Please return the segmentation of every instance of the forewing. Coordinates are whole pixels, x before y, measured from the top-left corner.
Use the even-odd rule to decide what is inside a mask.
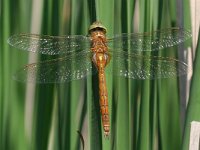
[[[176,45],[183,42],[189,38],[191,37],[191,32],[183,29],[181,28],[167,28],[169,29],[165,29],[147,33],[140,33],[122,34],[120,35],[108,40],[108,46],[110,47],[114,47],[115,51],[119,51],[124,50],[124,51],[129,50],[130,52],[145,51],[154,51],[169,47]]]
[[[178,76],[183,75],[187,73],[189,68],[187,64],[178,60],[166,57],[150,56],[144,56],[136,54],[133,53],[129,54],[125,52],[116,52],[112,54],[113,70],[113,75],[117,75],[129,78],[136,79],[150,79],[165,78],[169,78]]]
[[[54,55],[63,54],[68,54],[74,52],[79,52],[83,50],[84,49],[89,49],[91,41],[89,37],[84,36],[80,35],[62,36],[53,36],[45,35],[27,34],[17,34],[19,35],[15,35],[11,36],[8,40],[8,43],[12,46],[16,48],[28,51],[41,53],[42,54]]]
[[[68,82],[68,81],[81,79],[87,76],[92,74],[92,64],[90,58],[90,52],[81,52],[74,55],[70,55],[66,56],[65,57],[43,62],[30,64],[21,69],[14,75],[14,79],[19,81],[26,82],[48,83],[61,83]]]

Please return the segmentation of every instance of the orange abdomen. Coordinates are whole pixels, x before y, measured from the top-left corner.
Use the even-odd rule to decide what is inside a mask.
[[[99,72],[99,91],[100,103],[100,107],[102,118],[102,123],[104,131],[105,136],[108,136],[110,131],[109,113],[108,108],[108,96],[106,84],[106,80],[105,76],[104,67],[100,67],[102,68],[98,68]]]

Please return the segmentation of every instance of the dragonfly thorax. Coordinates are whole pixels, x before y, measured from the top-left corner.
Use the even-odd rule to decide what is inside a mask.
[[[92,31],[91,34],[91,38],[92,42],[91,46],[91,50],[93,53],[93,58],[92,58],[94,63],[98,69],[99,70],[101,68],[106,66],[110,59],[110,55],[108,53],[107,41],[105,33],[102,31],[98,30],[96,31]]]
[[[101,31],[93,31],[95,32],[91,32],[91,38],[92,42],[91,47],[91,51],[96,52],[106,52],[108,51],[107,44],[107,40],[105,34]]]

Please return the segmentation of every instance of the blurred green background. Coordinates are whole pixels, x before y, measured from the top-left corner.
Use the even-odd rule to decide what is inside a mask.
[[[111,135],[109,140],[105,139],[102,130],[99,110],[98,105],[98,91],[97,76],[89,76],[85,79],[70,82],[66,84],[45,84],[21,83],[13,80],[12,75],[21,67],[26,64],[53,58],[53,57],[36,54],[20,51],[10,47],[7,43],[8,37],[14,34],[21,33],[31,33],[55,35],[73,35],[78,34],[87,35],[88,28],[93,21],[100,20],[107,27],[109,38],[114,34],[149,31],[176,26],[183,27],[187,29],[191,29],[191,18],[189,1],[159,0],[108,0],[10,0],[1,0],[0,3],[0,150],[67,150],[82,149],[81,136],[84,140],[84,145],[86,150],[105,150],[109,149],[113,150],[171,150],[188,149],[189,139],[190,122],[194,120],[200,121],[200,96],[199,86],[200,81],[199,74],[200,56],[197,45],[195,56],[193,53],[194,65],[193,75],[191,81],[191,88],[187,88],[188,79],[186,76],[171,79],[147,80],[142,81],[126,79],[121,77],[113,77],[112,74],[106,73],[109,96],[109,106],[111,118]],[[181,47],[170,48],[173,52],[180,48],[185,49],[191,48],[191,40],[180,46]],[[187,55],[180,55],[182,59],[187,60]],[[186,100],[189,100],[188,106]],[[189,96],[186,94],[190,92]]]

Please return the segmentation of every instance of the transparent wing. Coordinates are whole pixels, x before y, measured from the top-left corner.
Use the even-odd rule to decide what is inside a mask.
[[[14,79],[19,81],[26,82],[48,83],[62,83],[67,82],[73,80],[81,79],[93,73],[92,70],[92,66],[90,58],[91,53],[89,52],[80,52],[74,55],[66,56],[65,57],[43,62],[30,64],[21,69],[14,75]]]
[[[9,44],[14,47],[20,49],[33,52],[37,52],[43,54],[53,55],[64,54],[68,54],[72,52],[79,52],[86,48],[90,48],[90,45],[91,41],[89,37],[84,36],[80,35],[66,36],[53,36],[45,35],[27,34],[17,34],[19,35],[14,35],[9,38],[8,41]]]
[[[113,47],[114,45],[114,50],[119,51],[123,50],[125,51],[129,49],[131,52],[144,51],[154,51],[169,47],[176,45],[186,40],[191,37],[191,32],[183,29],[181,28],[167,28],[169,29],[160,30],[149,33],[138,33],[124,34],[120,35],[108,40],[108,45],[109,47]]]
[[[178,60],[166,57],[150,56],[144,56],[132,53],[133,54],[128,54],[128,53],[121,51],[123,52],[114,52],[112,55],[112,62],[114,67],[112,69],[113,75],[117,75],[129,78],[136,79],[150,79],[163,78],[167,78],[174,77],[186,74],[188,71],[188,66],[186,63],[179,61]]]

